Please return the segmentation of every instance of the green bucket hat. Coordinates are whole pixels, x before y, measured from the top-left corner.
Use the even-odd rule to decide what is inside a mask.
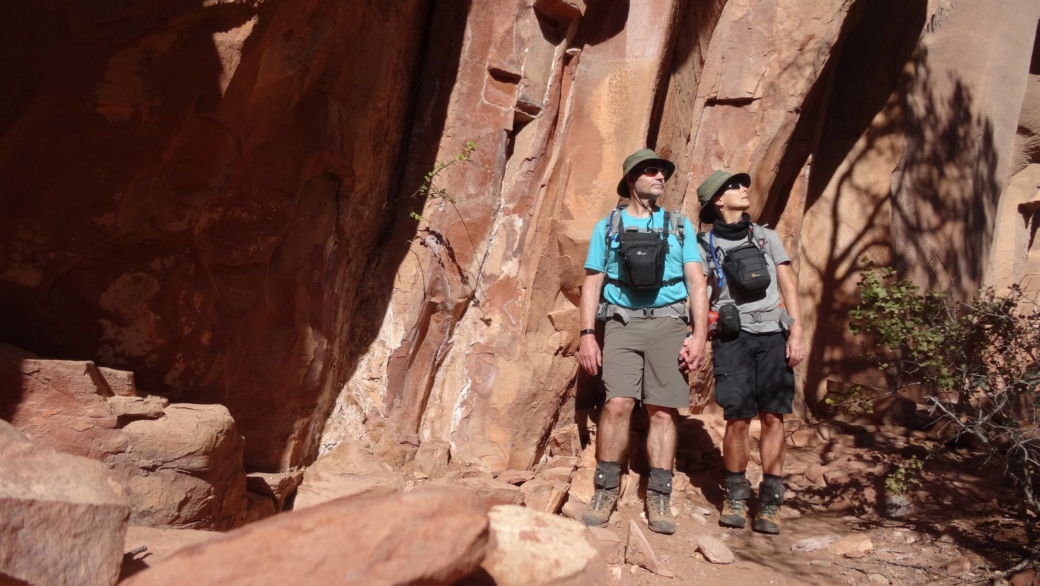
[[[656,162],[665,169],[665,180],[667,181],[675,171],[675,165],[671,161],[661,158],[651,149],[645,148],[637,151],[625,159],[623,166],[623,175],[618,185],[617,190],[618,195],[625,198],[629,197],[629,190],[625,180],[634,169],[641,164],[650,161]]]
[[[698,199],[702,207],[699,216],[702,223],[712,223],[714,216],[714,212],[709,203],[718,195],[720,191],[730,180],[734,179],[741,183],[750,187],[751,181],[750,175],[746,173],[741,173],[733,174],[720,170],[715,170],[697,189]]]

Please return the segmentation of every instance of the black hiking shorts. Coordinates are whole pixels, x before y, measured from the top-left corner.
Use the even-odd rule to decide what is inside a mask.
[[[752,418],[760,412],[787,414],[792,412],[795,387],[793,369],[787,365],[786,352],[787,332],[755,334],[741,330],[737,335],[712,339],[715,386],[715,400],[724,410],[724,418],[728,420]]]

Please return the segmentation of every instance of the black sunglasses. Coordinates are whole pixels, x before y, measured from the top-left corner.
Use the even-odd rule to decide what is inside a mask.
[[[666,177],[667,177],[668,173],[665,168],[661,167],[649,166],[651,167],[646,167],[639,171],[640,174],[647,175],[656,175],[659,173]]]
[[[719,193],[735,189],[739,189],[741,187],[750,187],[746,183],[735,179],[724,184]]]

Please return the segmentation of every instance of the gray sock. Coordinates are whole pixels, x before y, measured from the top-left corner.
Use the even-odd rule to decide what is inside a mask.
[[[725,487],[729,500],[734,501],[744,501],[751,497],[751,484],[746,478],[744,472],[736,473],[727,471],[725,479]]]
[[[597,489],[614,489],[619,487],[620,483],[621,469],[620,462],[597,461],[597,464],[594,479],[594,484]]]
[[[765,504],[770,504],[781,505],[784,499],[785,489],[782,483],[782,479],[778,476],[770,475],[764,475],[764,478],[760,484],[759,489],[759,501]]]
[[[672,490],[672,485],[673,471],[659,468],[651,468],[648,483],[648,489],[659,493],[671,494]]]

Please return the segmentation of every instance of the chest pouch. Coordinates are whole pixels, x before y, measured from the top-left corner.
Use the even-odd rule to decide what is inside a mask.
[[[725,258],[720,265],[729,283],[740,292],[746,294],[760,293],[768,287],[771,281],[764,252],[749,237],[748,242],[725,252]]]
[[[668,250],[666,240],[658,233],[649,233],[633,231],[625,231],[618,235],[619,244],[618,251],[627,277],[625,284],[633,289],[642,291],[659,289],[663,284],[665,258]]]

